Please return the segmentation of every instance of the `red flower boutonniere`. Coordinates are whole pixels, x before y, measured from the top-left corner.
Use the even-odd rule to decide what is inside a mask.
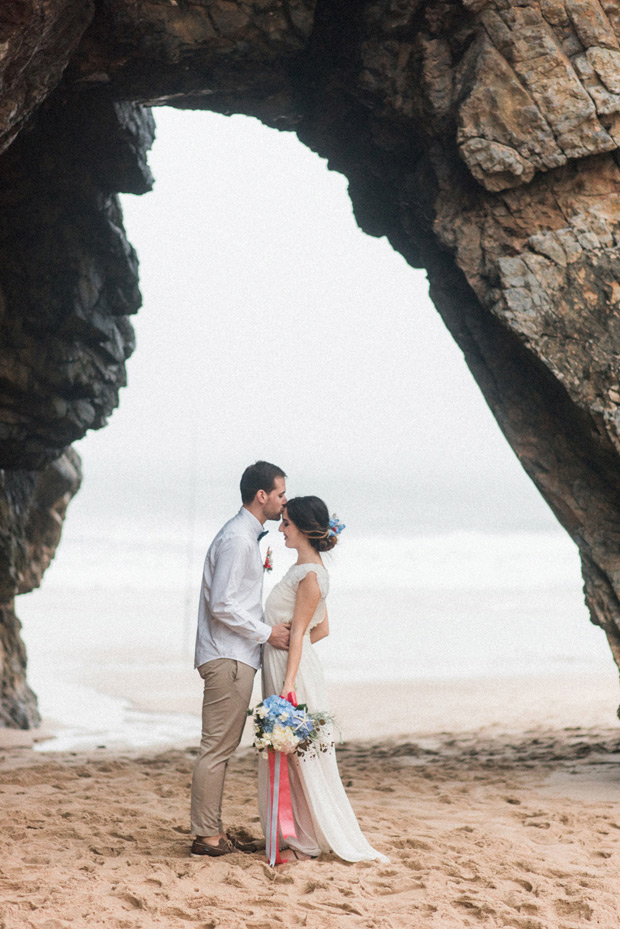
[[[272,551],[269,546],[266,553],[266,556],[263,567],[264,571],[268,572],[272,571],[273,567],[272,558]]]

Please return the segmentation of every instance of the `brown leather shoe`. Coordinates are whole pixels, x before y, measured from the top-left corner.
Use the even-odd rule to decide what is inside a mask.
[[[247,854],[251,854],[261,850],[265,846],[256,841],[252,840],[248,841],[245,841],[229,833],[226,833],[226,837],[236,850]]]
[[[217,845],[210,845],[199,838],[195,838],[191,846],[190,855],[194,857],[208,856],[213,857],[218,857],[239,851],[228,838],[220,838]]]

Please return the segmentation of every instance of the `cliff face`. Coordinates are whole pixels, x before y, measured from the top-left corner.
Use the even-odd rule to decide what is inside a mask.
[[[101,0],[92,6],[79,0],[34,0],[4,25],[9,48],[7,109],[0,110],[0,138],[7,149],[0,159],[0,402],[0,463],[9,468],[41,468],[88,428],[98,428],[116,402],[132,340],[128,317],[139,305],[135,257],[124,236],[115,192],[148,190],[150,179],[144,158],[153,132],[148,106],[162,104],[251,114],[276,127],[291,130],[348,177],[357,221],[368,234],[385,235],[413,266],[427,268],[434,302],[461,348],[496,418],[523,465],[581,550],[587,600],[593,621],[604,627],[616,659],[620,661],[620,317],[620,13],[616,0],[318,0]],[[42,28],[31,28],[35,11]]]
[[[62,525],[68,504],[79,488],[81,480],[80,459],[72,449],[68,449],[55,461],[39,472],[15,470],[0,472],[0,609],[0,726],[29,728],[40,722],[35,695],[26,682],[26,653],[19,634],[21,626],[14,610],[14,595],[29,592],[40,585],[42,576],[54,556],[61,535]]]
[[[35,121],[0,158],[0,335],[3,347],[0,369],[0,462],[7,468],[38,468],[57,457],[69,443],[83,436],[87,428],[100,428],[118,401],[118,389],[125,384],[125,361],[134,348],[133,331],[127,317],[140,307],[136,257],[124,234],[117,191],[140,193],[149,189],[152,182],[143,154],[152,141],[154,126],[149,112],[96,94],[73,97],[59,90],[51,101],[42,104]]]

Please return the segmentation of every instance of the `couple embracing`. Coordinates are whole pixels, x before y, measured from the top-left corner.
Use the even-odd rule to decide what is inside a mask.
[[[241,738],[257,669],[262,666],[263,697],[275,694],[286,698],[292,690],[311,713],[328,711],[322,667],[312,645],[329,634],[326,600],[330,582],[320,554],[331,549],[337,541],[325,503],[315,496],[286,499],[285,473],[274,465],[260,460],[246,469],[241,479],[242,509],[218,532],[206,555],[199,608],[195,664],[204,682],[202,740],[192,779],[191,828],[195,837],[190,854],[213,857],[259,850],[256,844],[243,842],[223,829],[221,810],[226,767]],[[339,777],[334,748],[311,756],[287,755],[296,838],[287,838],[283,860],[294,860],[331,852],[348,861],[384,859],[364,838]],[[297,550],[297,561],[272,591],[262,612],[263,564],[258,546],[267,520],[279,520],[286,547]],[[270,788],[266,760],[259,758],[259,812],[265,831]]]

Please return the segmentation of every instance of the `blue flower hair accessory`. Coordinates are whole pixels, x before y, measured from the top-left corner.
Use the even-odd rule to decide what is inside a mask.
[[[339,520],[335,514],[332,514],[332,516],[329,520],[329,527],[328,536],[330,537],[339,535],[346,527],[344,523]]]

